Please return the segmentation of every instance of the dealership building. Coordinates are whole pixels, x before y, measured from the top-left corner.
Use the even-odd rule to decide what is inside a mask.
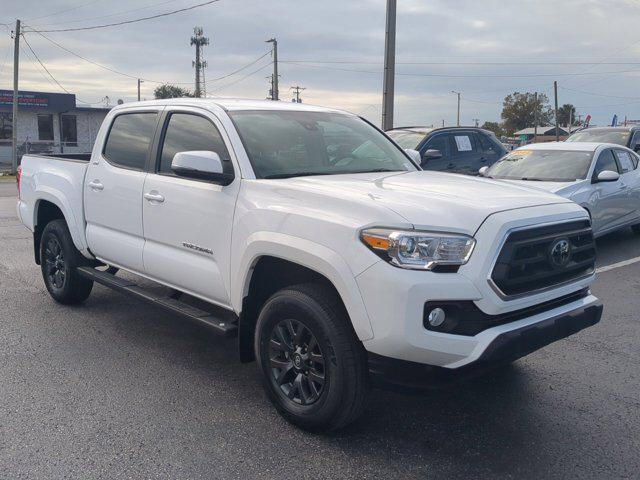
[[[77,107],[75,94],[69,94],[27,91],[20,91],[18,98],[17,142],[19,159],[24,153],[85,153],[91,151],[101,124],[110,108]],[[13,123],[12,118],[13,90],[0,90],[0,170],[6,170],[11,164]]]

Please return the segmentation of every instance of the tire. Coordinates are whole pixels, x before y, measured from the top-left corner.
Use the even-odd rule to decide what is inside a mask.
[[[56,302],[67,305],[81,303],[89,297],[93,286],[93,281],[80,276],[76,268],[82,264],[82,257],[75,247],[65,221],[59,218],[50,222],[44,228],[40,243],[40,249],[41,269],[44,282],[49,293]]]
[[[632,231],[636,234],[640,234],[640,224],[636,224],[631,226]]]
[[[255,348],[257,360],[267,394],[279,413],[288,421],[305,430],[317,432],[325,432],[339,429],[354,421],[364,411],[369,389],[368,371],[365,351],[352,328],[336,293],[320,284],[302,284],[280,290],[267,300],[258,317],[255,335]]]

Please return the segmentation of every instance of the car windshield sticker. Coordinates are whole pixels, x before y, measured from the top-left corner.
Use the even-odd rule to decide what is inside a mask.
[[[470,137],[465,135],[463,136],[455,136],[455,140],[457,145],[457,148],[459,152],[468,151],[472,151],[472,147],[470,139]]]

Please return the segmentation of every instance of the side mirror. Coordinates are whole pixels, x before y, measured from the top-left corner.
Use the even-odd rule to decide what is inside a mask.
[[[415,163],[420,164],[421,160],[421,158],[420,154],[417,150],[411,149],[404,149],[405,152]]]
[[[223,171],[222,161],[217,153],[210,151],[186,151],[176,153],[172,161],[171,168],[176,175],[183,177],[210,181],[224,185],[230,184],[234,178],[233,174],[225,174]]]
[[[614,182],[618,180],[619,180],[620,176],[618,172],[616,172],[608,170],[604,170],[599,173],[595,179],[596,180],[592,183],[609,182]]]
[[[480,176],[485,176],[486,172],[490,169],[489,168],[488,166],[484,166],[480,168],[478,172]]]
[[[439,159],[443,157],[442,153],[438,150],[434,149],[430,149],[425,152],[424,156],[424,160]]]

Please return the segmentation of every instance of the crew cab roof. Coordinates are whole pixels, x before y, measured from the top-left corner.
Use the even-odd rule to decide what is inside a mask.
[[[182,98],[162,99],[127,103],[114,107],[114,110],[126,108],[151,106],[155,105],[162,106],[178,105],[183,106],[195,106],[203,108],[209,108],[216,107],[221,108],[227,111],[252,110],[272,110],[293,111],[326,112],[351,114],[345,111],[318,106],[281,101],[223,98],[194,98],[184,97]]]

